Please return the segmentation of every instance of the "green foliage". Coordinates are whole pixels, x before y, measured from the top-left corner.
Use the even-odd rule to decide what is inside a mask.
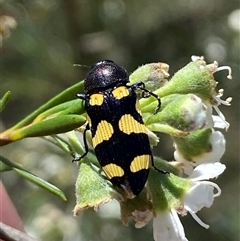
[[[65,201],[67,200],[65,194],[59,189],[53,185],[47,182],[33,174],[26,170],[21,167],[15,163],[9,160],[2,156],[0,156],[0,158],[1,172],[6,171],[13,170],[18,174],[27,180],[40,187],[63,199]]]
[[[96,60],[105,59],[112,59],[130,71],[143,63],[159,61],[171,63],[170,74],[176,72],[183,63],[189,62],[189,57],[193,54],[204,54],[208,60],[216,60],[220,63],[227,63],[232,67],[235,81],[230,83],[221,81],[224,77],[218,76],[218,88],[224,88],[228,95],[239,98],[239,31],[231,25],[232,15],[237,8],[236,1],[212,1],[170,2],[153,0],[145,1],[22,1],[1,1],[1,14],[13,16],[18,24],[16,28],[12,29],[8,38],[1,39],[1,80],[0,85],[1,97],[10,90],[12,94],[9,102],[5,99],[9,94],[2,99],[1,110],[6,106],[1,116],[1,131],[17,123],[22,123],[17,128],[47,120],[50,109],[53,115],[64,109],[65,102],[70,105],[81,100],[74,100],[76,92],[81,92],[80,80],[84,78],[87,69],[74,67],[74,63],[92,65]],[[148,228],[139,231],[132,227],[128,229],[121,229],[120,236],[103,235],[119,229],[119,225],[111,214],[106,227],[103,221],[108,218],[88,211],[83,219],[71,220],[72,209],[75,198],[72,192],[78,169],[71,162],[71,154],[83,151],[76,141],[67,140],[56,134],[62,130],[47,133],[54,135],[50,136],[51,142],[65,150],[65,153],[49,145],[45,146],[41,140],[28,139],[1,147],[1,154],[25,167],[50,182],[61,187],[68,198],[68,202],[63,204],[54,197],[29,186],[13,172],[1,173],[1,177],[9,192],[28,229],[33,231],[43,240],[59,241],[61,236],[63,240],[83,239],[87,231],[89,239],[98,231],[98,236],[94,238],[100,241],[137,240],[142,241],[150,238],[152,231]],[[238,143],[233,136],[239,136],[239,104],[237,100],[230,109],[225,111],[231,120],[231,126],[226,136],[229,141],[225,159],[230,167],[219,181],[223,186],[223,194],[230,198],[223,198],[218,200],[218,206],[229,206],[229,199],[232,204],[231,214],[228,209],[212,209],[203,214],[210,220],[210,224],[214,231],[207,232],[206,240],[235,241],[238,227],[232,225],[238,218],[239,198],[236,192],[239,183],[238,162]],[[74,83],[80,85],[62,102],[56,102],[39,111],[38,107]],[[190,240],[202,240],[202,227],[192,227],[191,220],[185,219],[185,226]],[[42,221],[45,228],[40,228],[37,221],[41,218],[46,221],[46,217],[53,220],[52,224],[59,227],[58,231],[63,233],[56,237],[44,234],[44,230],[51,226]],[[161,135],[160,146],[155,151],[171,159],[170,152],[172,146],[164,135]],[[32,111],[38,109],[38,112],[21,122],[17,122]],[[54,205],[47,214],[43,211],[47,203]],[[6,171],[13,168],[1,162],[1,167]],[[64,117],[72,119],[70,108]],[[80,117],[79,123],[84,123],[84,117]],[[21,191],[22,200],[18,199]],[[34,217],[35,209],[39,211]],[[0,34],[2,38],[2,24]],[[167,129],[166,132],[175,131]],[[79,223],[86,225],[80,227]]]

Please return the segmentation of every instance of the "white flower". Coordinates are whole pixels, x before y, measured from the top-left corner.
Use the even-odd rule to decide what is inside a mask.
[[[210,179],[215,178],[222,173],[225,169],[225,165],[218,163],[205,163],[195,168],[193,172],[189,178],[192,181],[193,185],[187,192],[183,200],[183,207],[176,210],[172,209],[164,212],[158,213],[156,217],[153,221],[154,239],[156,241],[187,241],[184,230],[184,229],[176,212],[185,216],[188,211],[192,216],[202,227],[206,228],[210,227],[208,225],[202,222],[196,214],[196,212],[200,211],[203,207],[209,207],[213,204],[214,198],[220,195],[221,191],[219,187],[214,183],[206,180]],[[218,193],[214,193],[214,189],[215,187]]]
[[[229,106],[232,100],[231,96],[225,100],[220,99],[223,95],[224,90],[220,89],[216,95],[211,97],[213,98],[210,100],[210,106],[207,102],[208,108],[208,113],[212,114],[212,107],[214,108],[218,115],[216,116],[212,116],[213,121],[208,118],[209,122],[209,127],[221,128],[227,130],[230,126],[228,122],[226,121],[225,117],[221,111],[219,110],[218,106],[222,104],[228,106]],[[227,66],[224,66],[218,67],[218,64],[215,60],[214,62],[210,64],[206,64],[204,57],[194,56],[191,57],[191,58],[193,62],[196,62],[202,70],[206,69],[207,70],[212,74],[213,74],[219,71],[226,70],[228,71],[227,79],[232,79],[232,72],[231,67]],[[219,83],[214,80],[216,85]],[[212,126],[212,121],[214,125]]]
[[[206,228],[210,227],[209,226],[201,221],[196,214],[196,212],[200,211],[203,207],[208,207],[208,208],[213,204],[214,198],[220,195],[221,194],[221,190],[218,185],[212,182],[208,181],[203,181],[206,180],[218,177],[221,173],[223,173],[226,167],[223,164],[219,163],[205,163],[195,168],[193,172],[190,176],[189,178],[194,182],[194,185],[190,188],[185,196],[183,201],[184,205],[184,209],[188,211],[197,222],[202,226]],[[214,193],[214,188],[216,188],[218,193]]]
[[[224,90],[222,89],[221,88],[218,92],[218,94],[214,97],[214,101],[215,103],[211,106],[212,105],[208,105],[208,113],[212,114],[212,107],[213,107],[218,115],[211,115],[211,117],[213,121],[214,124],[213,127],[218,128],[224,129],[228,130],[228,129],[230,125],[226,120],[225,117],[218,107],[218,106],[222,104],[228,106],[230,106],[230,102],[232,101],[232,98],[230,97],[225,100],[222,100],[221,98],[223,95]]]
[[[229,103],[233,100],[231,99],[233,98],[229,97],[225,100],[221,100],[222,95],[223,97],[224,89],[219,89],[217,94],[213,97],[213,101],[212,106],[215,110],[218,115],[212,115],[214,126],[212,127],[224,129],[228,130],[228,129],[230,125],[226,120],[225,117],[218,107],[219,106],[222,104],[223,105],[228,106],[232,105]],[[228,66],[221,66],[223,67],[218,67],[215,72],[220,71],[226,69],[229,71],[227,78],[232,79],[231,72],[231,68]],[[212,109],[211,106],[210,108]],[[212,113],[212,110],[211,111]]]
[[[184,171],[186,174],[190,175],[193,169],[193,167],[195,167],[203,163],[213,163],[220,162],[220,160],[225,151],[226,142],[224,136],[221,132],[217,131],[214,131],[212,128],[212,133],[209,140],[208,140],[211,146],[211,150],[207,150],[199,156],[195,156],[191,157],[191,161],[185,159],[181,152],[181,151],[176,144],[174,145],[176,150],[175,149],[174,156],[175,160],[181,163]]]
[[[188,241],[185,235],[184,229],[178,216],[176,210],[172,209],[169,211],[159,213],[153,221],[153,228],[154,232],[153,236],[155,241]]]

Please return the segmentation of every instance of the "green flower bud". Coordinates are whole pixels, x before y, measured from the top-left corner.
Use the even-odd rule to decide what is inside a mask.
[[[210,140],[210,138],[212,134],[212,129],[201,129],[203,130],[198,130],[191,132],[188,136],[184,137],[173,137],[173,140],[178,150],[185,159],[191,161],[193,157],[200,156],[205,153],[211,151],[212,147]]]
[[[154,115],[144,116],[144,120],[146,125],[150,130],[155,131],[167,133],[171,135],[179,136],[179,131],[187,132],[192,131],[196,129],[202,128],[205,124],[206,120],[206,107],[202,102],[200,98],[195,95],[191,94],[182,95],[178,95],[171,95],[162,98],[162,107],[160,111]],[[142,109],[145,110],[152,106],[149,105]]]
[[[210,72],[208,67],[204,67],[198,62],[191,62],[188,64],[176,73],[167,84],[160,89],[155,92],[160,96],[164,96],[175,93],[184,94],[192,93],[197,95],[204,100],[208,100],[212,98],[212,97],[215,93],[216,82],[214,79],[213,74],[211,71]]]
[[[164,85],[168,81],[165,79],[169,77],[168,69],[169,71],[169,65],[159,62],[157,63],[151,63],[143,65],[137,68],[129,77],[130,83],[132,84],[141,81],[145,84],[146,89],[153,91],[159,88]]]
[[[182,164],[183,171],[187,174],[191,173],[194,167],[202,164],[203,163],[212,163],[219,162],[225,151],[226,147],[226,142],[224,136],[221,132],[210,129],[204,129],[202,130],[194,131],[190,133],[187,137],[183,138],[179,138],[173,137],[174,144],[175,148],[174,157],[177,162]]]
[[[215,62],[211,64],[207,65],[203,58],[193,58],[193,62],[191,62],[181,69],[172,77],[170,81],[160,88],[154,91],[155,94],[162,98],[162,97],[173,94],[186,94],[191,93],[195,94],[201,98],[204,102],[206,101],[207,103],[212,102],[215,95],[216,94],[215,89],[217,82],[214,80],[213,73],[217,71],[218,64]],[[145,106],[149,104],[153,101],[153,97],[146,99],[142,100],[142,105]]]

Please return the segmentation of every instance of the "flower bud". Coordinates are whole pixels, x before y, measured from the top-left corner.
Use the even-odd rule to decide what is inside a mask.
[[[202,128],[206,122],[206,106],[202,102],[200,98],[195,95],[191,94],[184,95],[174,95],[170,102],[169,100],[172,95],[162,98],[162,108],[159,112],[154,115],[148,116],[145,115],[144,118],[145,123],[148,128],[153,131],[164,132],[168,134],[178,136],[178,134],[173,131],[169,132],[166,127],[169,126],[173,129],[179,130],[185,132],[187,132]],[[164,101],[166,97],[166,102]]]
[[[218,131],[213,131],[213,129],[205,129],[192,132],[186,137],[177,138],[179,137],[173,137],[175,149],[174,156],[175,160],[184,164],[185,165],[184,169],[185,173],[189,174],[194,166],[198,166],[202,163],[210,163],[219,162],[222,156],[225,151],[225,146],[226,144],[225,139],[222,133]]]
[[[145,84],[146,89],[153,91],[161,87],[162,86],[168,81],[165,79],[169,77],[168,69],[169,71],[169,67],[170,66],[165,63],[157,62],[159,63],[152,63],[143,65],[137,68],[129,77],[130,83],[132,84],[141,81]]]

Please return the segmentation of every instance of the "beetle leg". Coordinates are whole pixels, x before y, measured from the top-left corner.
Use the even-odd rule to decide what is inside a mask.
[[[86,138],[86,132],[91,129],[90,128],[89,124],[87,124],[85,130],[84,128],[83,136],[83,140],[85,149],[85,153],[84,151],[83,155],[77,157],[77,155],[72,161],[72,162],[76,162],[79,161],[87,155],[89,150],[88,145]]]
[[[154,164],[153,156],[151,160],[152,164],[152,167],[157,171],[162,174],[169,174],[169,172],[167,171],[162,170],[157,168]]]
[[[135,89],[139,89],[143,91],[143,97],[145,98],[151,96],[152,96],[157,99],[158,103],[157,107],[156,107],[154,115],[155,114],[159,111],[159,110],[161,106],[161,101],[159,97],[159,96],[145,88],[145,84],[142,82],[138,82],[136,83],[130,87],[133,87]]]

